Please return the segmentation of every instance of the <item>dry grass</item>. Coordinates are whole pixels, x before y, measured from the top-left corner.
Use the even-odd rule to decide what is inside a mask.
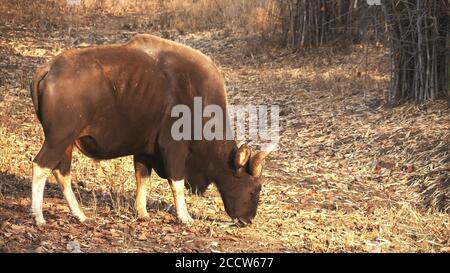
[[[225,1],[203,0],[190,1],[176,0],[165,1],[164,8],[170,11],[171,17],[170,26],[184,31],[191,30],[204,30],[214,28],[242,28],[248,31],[262,31],[269,27],[269,9],[273,8],[273,1],[267,0],[229,0]]]
[[[19,22],[45,30],[72,29],[83,27],[102,27],[104,25],[92,23],[100,17],[115,17],[114,24],[119,24],[120,28],[133,31],[138,28],[157,29],[165,31],[174,29],[182,33],[192,31],[215,29],[240,29],[250,33],[256,33],[265,37],[279,30],[279,19],[276,0],[228,0],[224,1],[210,0],[99,0],[81,0],[79,5],[70,5],[64,0],[19,0],[15,1],[9,0],[1,0],[0,5],[0,11],[8,23],[12,25]]]
[[[206,31],[173,36],[177,40],[190,45],[208,54],[217,62],[226,78],[230,103],[280,104],[282,121],[281,149],[272,155],[265,169],[266,183],[263,188],[260,206],[255,224],[247,228],[236,228],[230,224],[219,195],[213,186],[204,197],[187,196],[189,211],[197,219],[192,227],[177,224],[173,215],[172,198],[168,184],[153,174],[148,192],[151,221],[139,222],[132,207],[135,184],[131,157],[96,163],[76,152],[74,156],[73,169],[74,186],[86,212],[94,221],[85,225],[78,224],[71,216],[60,191],[53,178],[47,185],[44,212],[49,224],[45,229],[35,227],[29,214],[31,162],[43,142],[42,131],[34,115],[27,88],[29,78],[38,65],[65,49],[87,44],[119,42],[128,39],[134,33],[121,30],[120,18],[100,17],[96,24],[109,27],[97,29],[94,34],[89,28],[79,27],[70,41],[64,31],[52,35],[26,26],[13,27],[6,25],[1,28],[0,55],[0,210],[0,251],[62,252],[69,241],[79,241],[82,252],[231,252],[431,252],[450,252],[450,218],[448,213],[438,212],[430,207],[437,198],[421,194],[425,187],[449,173],[450,111],[441,101],[422,106],[408,105],[391,109],[384,105],[384,94],[388,81],[388,62],[385,48],[355,48],[350,55],[328,49],[296,53],[272,48],[255,48],[250,37],[226,31]],[[436,201],[434,207],[448,211],[448,200],[442,208]]]

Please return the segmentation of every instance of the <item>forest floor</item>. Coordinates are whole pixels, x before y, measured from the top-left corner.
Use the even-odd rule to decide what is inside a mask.
[[[68,252],[75,244],[83,252],[450,252],[450,218],[448,212],[448,190],[450,163],[450,110],[443,101],[418,106],[410,104],[392,108],[385,105],[385,95],[389,82],[389,52],[381,46],[353,46],[350,51],[327,48],[298,52],[260,45],[258,38],[242,32],[221,30],[189,33],[147,31],[144,26],[132,27],[122,23],[127,18],[105,17],[98,20],[95,26],[48,30],[16,22],[0,24],[0,252]],[[75,151],[72,170],[73,186],[85,212],[93,220],[82,225],[72,217],[55,179],[50,178],[45,191],[44,212],[47,222],[46,227],[36,227],[29,212],[31,191],[31,162],[43,143],[43,132],[35,116],[28,90],[29,81],[38,66],[68,48],[126,41],[137,32],[146,32],[165,36],[193,47],[212,57],[225,77],[229,102],[233,104],[278,104],[280,108],[282,130],[280,148],[269,157],[263,174],[265,178],[257,217],[251,226],[243,228],[234,227],[224,211],[221,199],[215,188],[211,186],[203,197],[187,195],[187,205],[196,222],[190,226],[178,224],[174,216],[171,193],[167,182],[153,174],[148,193],[148,204],[151,220],[138,222],[133,206],[135,184],[131,157],[107,161],[95,162]],[[439,212],[429,207],[441,207],[445,212]]]

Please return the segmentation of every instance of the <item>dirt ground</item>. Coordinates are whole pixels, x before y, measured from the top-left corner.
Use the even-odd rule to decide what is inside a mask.
[[[169,30],[162,32],[148,31],[189,45],[206,53],[217,63],[226,79],[229,102],[233,104],[279,104],[282,121],[280,149],[272,154],[264,170],[265,183],[263,187],[260,206],[254,224],[245,228],[234,227],[224,211],[221,198],[213,186],[203,197],[188,195],[187,202],[189,210],[196,220],[192,227],[176,223],[169,184],[153,174],[148,193],[148,204],[151,220],[138,222],[134,208],[134,175],[131,157],[97,163],[75,152],[72,172],[73,186],[85,212],[92,220],[85,224],[78,223],[71,215],[60,190],[53,177],[47,183],[44,202],[45,227],[35,227],[29,212],[31,191],[31,161],[38,152],[43,141],[43,133],[34,113],[28,89],[30,78],[38,66],[68,48],[125,41],[138,32],[146,32],[145,26],[130,30],[120,17],[104,17],[94,28],[80,27],[69,30],[43,30],[24,24],[4,24],[0,26],[0,252],[66,252],[79,245],[82,252],[450,252],[450,221],[447,195],[439,187],[450,183],[450,110],[443,101],[417,106],[409,104],[393,108],[385,105],[385,92],[389,83],[389,52],[381,46],[354,46],[350,52],[331,48],[294,52],[280,48],[259,46],[258,37],[235,31],[222,30],[186,33]]]

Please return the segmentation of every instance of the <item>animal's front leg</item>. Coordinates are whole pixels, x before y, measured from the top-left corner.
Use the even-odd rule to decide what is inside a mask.
[[[184,180],[175,181],[169,180],[169,181],[172,191],[174,198],[175,205],[177,217],[183,224],[191,224],[193,221],[187,210],[184,193]]]
[[[137,183],[136,190],[135,208],[138,214],[138,218],[144,220],[149,219],[149,215],[146,208],[147,202],[147,197],[146,184],[150,181],[151,168],[145,165],[143,160],[136,156],[134,158],[134,163],[136,182]]]

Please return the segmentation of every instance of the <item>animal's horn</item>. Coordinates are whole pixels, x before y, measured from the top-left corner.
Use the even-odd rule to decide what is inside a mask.
[[[237,147],[239,148],[246,143],[245,140],[242,140],[237,143]]]
[[[262,147],[260,152],[259,152],[250,159],[250,173],[252,176],[259,177],[261,174],[264,163],[265,158],[273,151],[277,148],[277,143],[272,143]]]
[[[251,152],[247,145],[245,144],[240,144],[238,149],[236,152],[234,161],[236,169],[238,169],[244,167],[249,159],[250,159]]]

